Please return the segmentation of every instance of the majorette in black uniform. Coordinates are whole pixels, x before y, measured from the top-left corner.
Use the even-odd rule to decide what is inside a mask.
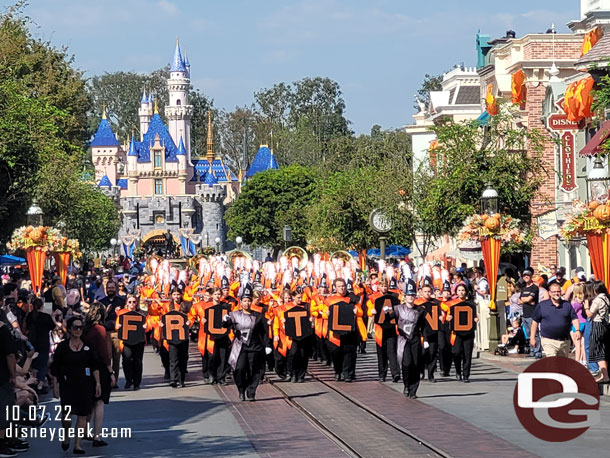
[[[402,363],[402,371],[404,387],[404,394],[413,399],[417,397],[416,395],[419,384],[420,378],[419,366],[422,355],[421,337],[425,326],[425,320],[426,312],[424,307],[415,306],[416,286],[412,280],[408,280],[406,286],[405,303],[395,306],[394,310],[398,321],[398,328],[399,334],[397,346],[398,361]]]
[[[206,309],[204,322],[205,330],[208,335],[214,342],[214,348],[209,367],[210,374],[212,378],[212,384],[219,384],[226,385],[226,376],[228,372],[228,359],[231,347],[231,341],[228,330],[222,326],[222,318],[231,311],[231,305],[221,299],[222,293],[219,289],[214,289],[212,296],[212,305]],[[212,315],[215,319],[214,323],[209,322]]]
[[[191,304],[183,301],[183,287],[173,289],[172,296],[172,302],[169,308],[169,312],[162,318],[162,322],[173,312],[179,312],[186,325],[185,329],[181,333],[184,339],[176,340],[168,340],[169,365],[171,382],[170,385],[175,388],[180,384],[183,388],[185,385],[185,380],[187,368],[189,352],[189,337],[187,315],[190,310]]]
[[[450,309],[454,302],[451,298],[451,287],[449,282],[446,279],[443,283],[441,305],[441,316],[440,320],[438,338],[439,354],[438,358],[441,372],[443,376],[449,376],[452,364],[452,349],[450,341],[451,331],[450,322],[445,319],[449,313]]]
[[[235,337],[228,362],[234,371],[234,380],[239,392],[240,400],[244,401],[246,398],[251,401],[255,401],[256,390],[261,380],[261,376],[265,366],[265,338],[266,332],[265,317],[258,313],[250,310],[253,294],[252,288],[248,283],[244,288],[241,300],[241,310],[229,312],[224,318],[224,326],[233,328]]]

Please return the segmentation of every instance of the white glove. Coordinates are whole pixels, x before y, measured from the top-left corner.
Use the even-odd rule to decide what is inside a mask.
[[[268,355],[272,353],[272,348],[270,347],[266,347],[265,350],[266,355]]]
[[[426,341],[424,341],[423,344],[424,349],[428,349],[429,347],[429,343]]]
[[[224,322],[229,321],[230,318],[228,314],[224,316],[223,319]]]
[[[390,307],[389,306],[385,306],[383,309],[384,312],[387,313],[390,311]]]

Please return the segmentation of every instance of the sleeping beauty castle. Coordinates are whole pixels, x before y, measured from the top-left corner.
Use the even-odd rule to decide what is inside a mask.
[[[242,179],[264,170],[279,167],[272,152],[267,146],[261,146],[249,169],[235,175],[214,151],[211,114],[208,113],[208,131],[206,155],[196,159],[191,157],[191,121],[193,106],[189,104],[190,64],[182,54],[177,42],[168,79],[169,102],[165,108],[166,125],[158,112],[156,101],[144,92],[139,106],[140,139],[133,137],[123,145],[119,143],[104,112],[96,133],[91,143],[96,183],[106,193],[112,196],[118,204],[122,219],[119,238],[123,253],[130,255],[138,241],[145,248],[158,249],[171,245],[180,249],[182,255],[192,255],[198,246],[208,246],[223,251],[226,243],[226,229],[223,218],[226,205],[235,199],[240,190]]]

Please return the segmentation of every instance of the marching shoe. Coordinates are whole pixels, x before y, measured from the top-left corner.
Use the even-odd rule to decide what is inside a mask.
[[[241,393],[240,391],[239,396],[240,401],[245,401],[246,399],[245,400],[245,395],[242,391]]]
[[[398,383],[400,380],[400,375],[397,375],[393,377],[393,383]]]
[[[434,377],[435,376],[432,376],[428,378],[429,382],[434,383],[436,383],[436,381]]]
[[[403,394],[408,397],[410,396],[410,394],[408,388],[405,386],[403,390]]]
[[[408,398],[413,399],[417,399],[417,396],[414,394],[412,394],[408,396],[410,397]]]
[[[462,375],[460,374],[456,374],[456,376],[455,376],[457,381],[462,381]]]
[[[466,376],[463,380],[464,383],[470,383],[470,382],[469,378],[466,378]]]

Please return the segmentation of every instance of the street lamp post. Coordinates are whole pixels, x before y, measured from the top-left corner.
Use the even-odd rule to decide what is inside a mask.
[[[494,351],[497,347],[500,341],[500,322],[498,308],[500,307],[502,311],[505,307],[496,300],[496,307],[492,310],[490,310],[489,323],[489,345],[490,351]],[[499,205],[498,207],[499,199],[498,192],[488,184],[486,189],[483,192],[480,199],[481,212],[490,216],[498,213]],[[488,277],[488,283],[491,289],[492,283]],[[490,295],[496,298],[496,295],[490,290]],[[489,271],[485,274],[489,275]],[[494,281],[493,284],[497,284]]]
[[[235,241],[237,245],[238,250],[239,249],[241,248],[241,243],[242,245],[243,240],[241,236],[237,236],[235,240]]]
[[[43,223],[43,212],[41,208],[37,204],[36,200],[33,200],[32,204],[29,208],[26,215],[26,221],[28,225],[35,226],[41,226]]]
[[[605,167],[600,157],[598,156],[594,159],[594,164],[586,179],[589,186],[590,200],[605,203],[608,199],[610,176],[607,167]]]
[[[113,238],[110,241],[110,243],[112,247],[112,255],[114,256],[116,253],[116,246],[118,242],[117,239]]]
[[[292,227],[288,225],[285,225],[283,228],[283,239],[285,243],[285,248],[287,247],[287,243],[292,241]]]
[[[217,254],[220,254],[220,244],[221,240],[220,237],[216,237],[214,241],[215,241],[216,246],[216,250]]]

